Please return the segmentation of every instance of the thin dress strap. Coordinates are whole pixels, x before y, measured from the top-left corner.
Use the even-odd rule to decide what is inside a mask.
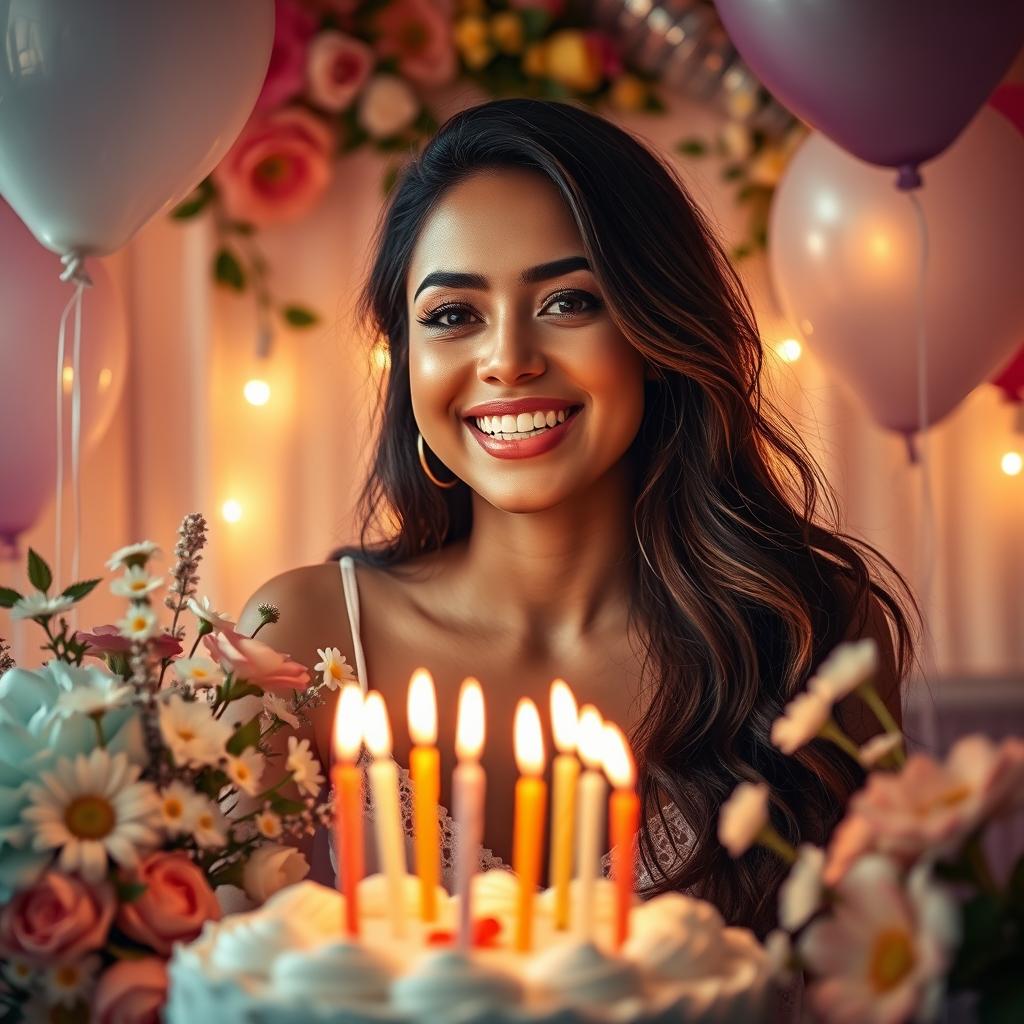
[[[358,590],[354,559],[348,555],[343,555],[339,561],[347,610],[352,636],[356,663],[355,668],[359,683],[364,694],[368,692],[368,684],[364,654],[360,632],[360,610]]]

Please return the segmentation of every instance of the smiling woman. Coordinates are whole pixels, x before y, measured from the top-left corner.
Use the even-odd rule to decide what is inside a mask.
[[[440,750],[450,758],[456,692],[463,676],[480,676],[488,707],[486,841],[501,856],[511,848],[512,724],[515,705],[525,695],[546,708],[548,683],[558,676],[630,733],[638,757],[647,891],[689,889],[716,902],[729,920],[768,930],[785,867],[758,848],[734,862],[719,844],[714,828],[719,808],[739,780],[765,780],[772,786],[774,827],[793,842],[824,840],[863,773],[854,760],[820,739],[787,758],[770,743],[770,725],[839,640],[874,635],[883,653],[879,685],[898,718],[899,684],[910,664],[909,594],[890,564],[872,548],[840,532],[834,504],[800,440],[760,391],[762,347],[748,299],[713,234],[672,169],[631,136],[587,110],[557,103],[510,98],[455,115],[402,174],[382,216],[361,309],[374,338],[386,339],[392,363],[382,391],[380,435],[363,498],[364,528],[360,546],[335,552],[326,566],[300,568],[270,581],[251,598],[245,616],[268,599],[291,612],[261,635],[280,649],[301,653],[330,642],[353,654],[364,679],[398,707],[413,669],[425,664],[438,682]],[[842,703],[837,714],[852,735],[863,736],[867,725]],[[329,707],[314,728],[322,758],[329,756]],[[348,602],[342,598],[335,558],[354,555],[359,578],[342,558]],[[681,832],[663,828],[665,806],[685,825]],[[408,764],[409,748],[396,728],[395,757]]]

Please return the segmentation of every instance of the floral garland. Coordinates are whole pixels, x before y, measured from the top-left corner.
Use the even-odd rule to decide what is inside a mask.
[[[619,45],[608,32],[589,26],[587,9],[556,0],[276,0],[276,35],[267,76],[250,121],[219,165],[171,214],[182,221],[208,211],[214,216],[218,240],[212,273],[219,284],[239,292],[252,288],[258,307],[259,355],[267,355],[273,339],[275,313],[290,327],[308,327],[319,322],[318,314],[301,303],[277,301],[271,290],[270,268],[256,241],[259,229],[300,219],[314,210],[331,182],[334,161],[365,146],[396,155],[382,182],[387,195],[408,152],[418,150],[439,128],[430,108],[429,91],[462,77],[494,97],[513,95],[579,101],[621,112],[666,110],[652,76],[626,68]],[[778,145],[737,120],[729,122],[713,143],[693,137],[675,147],[682,156],[697,157],[713,151],[729,159],[722,176],[737,186],[737,201],[749,207],[749,239],[733,249],[733,258],[741,260],[765,244],[769,206],[774,186],[799,134],[794,131]]]

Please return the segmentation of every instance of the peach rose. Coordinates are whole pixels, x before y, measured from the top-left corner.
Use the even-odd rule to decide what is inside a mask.
[[[218,661],[224,669],[262,689],[266,692],[281,692],[306,689],[310,681],[310,673],[306,667],[291,660],[287,654],[280,653],[261,641],[247,637],[231,629],[205,636],[204,641],[213,658]]]
[[[101,657],[107,654],[126,653],[131,649],[132,641],[123,636],[116,625],[102,625],[94,628],[94,632],[77,631],[74,636],[76,642],[88,644],[87,656]],[[182,652],[181,642],[170,634],[164,633],[150,641],[152,650],[160,658],[175,657]]]
[[[335,31],[326,31],[319,34],[310,48],[308,62],[308,86],[307,93],[310,100],[321,108],[334,112],[341,111],[349,107],[375,67],[376,59],[372,49],[360,40]]]
[[[450,15],[438,4],[430,0],[393,0],[375,16],[374,26],[379,34],[376,44],[377,52],[384,58],[393,57],[397,59],[399,72],[405,78],[424,86],[434,86],[446,84],[454,78],[457,71],[457,62],[453,42]]]
[[[265,116],[252,118],[212,174],[226,209],[231,217],[259,226],[299,219],[316,204],[330,182],[335,141],[332,133],[323,120],[306,110],[289,106]]]
[[[146,885],[145,891],[134,901],[122,904],[117,920],[118,926],[131,938],[148,946],[161,955],[169,956],[176,941],[190,941],[198,936],[205,921],[220,919],[220,907],[202,872],[186,854],[180,851],[163,851],[152,854],[143,860],[132,876],[132,880]]]
[[[156,957],[118,961],[102,975],[93,997],[91,1020],[96,1024],[160,1024],[162,1009],[167,997],[168,982],[165,962]]]
[[[261,91],[255,106],[257,112],[264,113],[279,107],[302,91],[305,84],[306,50],[316,31],[316,20],[312,12],[305,9],[293,0],[275,0],[275,33],[268,68]]]
[[[400,77],[388,74],[378,74],[373,76],[361,94],[358,107],[358,122],[372,138],[379,139],[395,135],[404,130],[411,124],[420,108],[419,101],[407,83]]]
[[[106,882],[89,886],[76,876],[50,870],[29,888],[18,893],[0,912],[0,951],[12,956],[20,956],[35,961],[74,960],[104,945],[116,907],[116,899],[112,887]]]

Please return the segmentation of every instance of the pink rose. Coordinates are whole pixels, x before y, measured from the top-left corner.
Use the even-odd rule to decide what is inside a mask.
[[[331,178],[331,165],[335,142],[332,132],[321,118],[301,108],[282,108],[269,115],[252,119],[212,174],[226,208],[231,217],[259,226],[294,220],[308,212],[322,196]]]
[[[291,660],[288,655],[280,653],[261,641],[244,636],[231,630],[205,636],[204,641],[213,658],[219,662],[224,670],[269,692],[306,689],[310,681],[310,673],[306,667]]]
[[[220,919],[220,907],[201,869],[182,851],[160,851],[145,857],[130,879],[146,885],[145,891],[134,901],[122,904],[117,919],[118,927],[133,939],[148,946],[161,955],[169,956],[174,943],[191,941],[198,936],[205,921]]]
[[[590,49],[596,62],[605,78],[613,79],[623,73],[624,67],[618,47],[612,38],[604,32],[591,30],[584,33],[587,45]]]
[[[379,36],[375,43],[378,53],[383,57],[396,57],[401,75],[421,85],[434,86],[450,83],[458,70],[450,19],[441,6],[430,0],[393,0],[376,14],[374,24]]]
[[[117,626],[108,624],[95,627],[94,632],[77,631],[74,636],[75,641],[89,645],[86,655],[100,657],[109,654],[125,653],[130,650],[132,642],[121,634]],[[182,650],[181,642],[169,634],[165,633],[151,641],[153,652],[160,658],[177,656]]]
[[[326,31],[319,34],[309,50],[308,69],[308,97],[312,102],[326,110],[337,112],[349,107],[375,67],[376,59],[372,49],[361,41],[339,32]]]
[[[0,912],[0,951],[13,956],[21,956],[36,961],[72,961],[104,945],[116,907],[115,893],[107,882],[89,886],[76,876],[50,870],[31,887],[20,892]]]
[[[255,109],[259,113],[265,113],[279,107],[302,91],[305,84],[306,50],[316,31],[317,25],[315,17],[293,0],[275,0],[275,32],[272,50],[267,72]]]
[[[96,1024],[160,1024],[162,1009],[167,997],[168,982],[165,961],[153,957],[118,961],[101,976],[93,998],[91,1020]]]

